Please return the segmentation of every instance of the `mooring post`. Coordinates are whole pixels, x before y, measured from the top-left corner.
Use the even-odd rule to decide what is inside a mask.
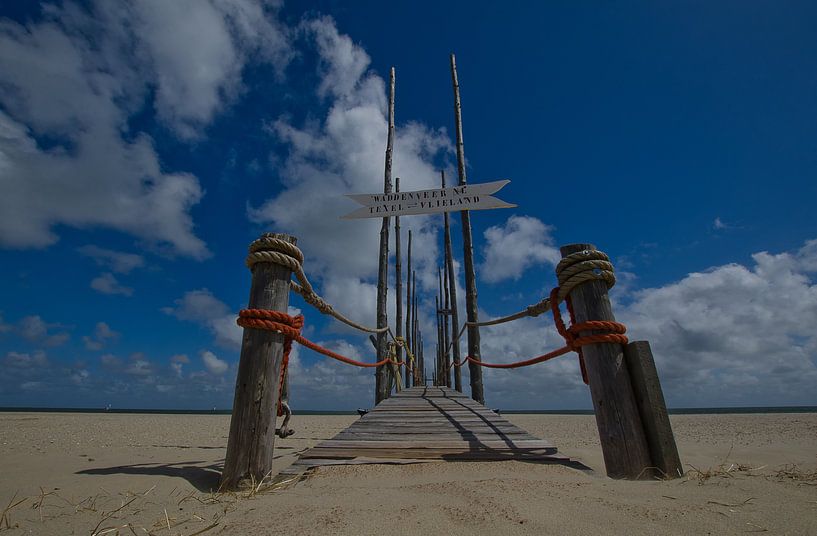
[[[586,344],[582,348],[607,474],[612,478],[644,479],[653,477],[650,454],[621,345],[613,343]],[[577,286],[569,293],[577,324],[593,320],[615,321],[610,302],[606,282],[599,280],[592,280]],[[597,249],[593,244],[572,244],[559,248],[563,257],[582,251]],[[581,332],[580,336],[590,335],[598,332]]]
[[[269,476],[272,466],[277,407],[285,338],[282,333],[249,328],[244,328],[226,456],[221,477],[220,489],[225,490],[237,489],[242,481],[249,480],[259,483],[264,478]],[[285,266],[268,262],[257,262],[252,268],[252,280],[248,305],[248,309],[262,309],[286,312],[289,301],[291,270]],[[295,244],[296,238],[285,234],[270,233],[261,236],[280,239]]]
[[[659,470],[665,478],[677,478],[684,474],[673,433],[652,352],[648,341],[634,341],[625,346],[624,353],[630,378],[644,428],[653,466]]]
[[[403,320],[402,297],[402,282],[401,237],[400,216],[395,216],[395,302],[396,308],[395,333],[398,338],[402,337]],[[409,377],[408,355],[407,353],[404,369],[406,380],[406,387],[408,387]],[[399,343],[396,347],[396,357],[398,362],[402,360],[403,348]],[[395,177],[395,192],[400,193],[400,177]],[[397,388],[398,392],[402,386],[398,384]]]

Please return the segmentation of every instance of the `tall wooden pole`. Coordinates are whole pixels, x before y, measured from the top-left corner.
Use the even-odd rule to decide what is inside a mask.
[[[255,329],[244,329],[226,456],[221,477],[220,489],[227,490],[237,489],[243,481],[249,480],[257,483],[269,475],[272,468],[276,418],[283,355],[284,337],[281,333]],[[291,271],[287,266],[265,262],[255,264],[252,269],[252,280],[248,304],[249,309],[263,309],[287,312],[289,299]],[[264,236],[281,239],[296,244],[296,238],[284,234],[269,234]]]
[[[436,309],[436,328],[437,336],[435,374],[435,385],[442,385],[445,383],[442,379],[443,368],[442,361],[442,346],[443,342],[442,327],[441,323],[442,317],[440,309],[440,297],[439,295],[435,297]],[[439,268],[438,270],[438,276],[439,274]],[[440,288],[442,285],[440,282]]]
[[[448,278],[448,271],[444,266],[443,271],[443,279],[444,297],[440,300],[444,303],[443,308],[444,312],[443,317],[443,330],[444,352],[443,358],[445,365],[445,384],[447,387],[451,387],[451,374],[449,325],[450,311],[449,285]]]
[[[456,281],[454,271],[452,247],[450,231],[449,216],[448,212],[444,212],[445,250],[445,268],[448,275],[449,288],[446,298],[450,304],[446,308],[450,310],[450,314],[452,329],[451,333],[453,345],[452,349],[454,362],[459,363],[461,359],[458,335],[459,335],[459,326],[458,311],[456,289]],[[462,392],[461,367],[457,366],[454,369],[454,380],[455,388],[458,392]],[[445,187],[445,176],[443,171],[443,187]]]
[[[468,327],[468,356],[477,361],[481,361],[479,327],[473,324],[478,322],[477,294],[473,250],[472,236],[469,211],[461,211],[462,232],[463,237],[467,322],[472,323]],[[460,94],[456,67],[455,56],[451,53],[450,60],[455,108],[456,144],[458,165],[459,185],[463,186],[467,184],[462,127]],[[472,399],[484,405],[484,397],[482,373],[481,367],[469,362],[469,367]]]
[[[402,294],[402,274],[400,217],[395,215],[395,254],[396,286],[395,295],[396,309],[395,332],[397,337],[402,337],[403,321]],[[402,346],[398,345],[396,349],[396,357],[398,361],[402,361],[402,355],[403,351]],[[406,388],[409,387],[409,366],[404,366]],[[400,193],[400,177],[395,177],[395,192]]]
[[[407,262],[407,268],[406,273],[407,277],[406,292],[406,307],[405,336],[407,340],[407,348],[411,351],[415,358],[415,370],[412,374],[406,373],[406,377],[405,384],[407,388],[412,386],[412,381],[416,379],[417,355],[412,348],[414,338],[411,330],[412,322],[412,300],[411,295],[412,291],[411,280],[411,259],[412,237],[412,232],[409,228],[408,233]]]
[[[582,350],[607,473],[610,478],[644,479],[653,477],[650,468],[652,464],[648,446],[621,344],[599,343],[582,346]],[[581,323],[592,320],[615,321],[610,302],[606,283],[599,280],[592,280],[576,287],[569,293],[576,322]],[[572,244],[559,248],[563,257],[581,251],[597,249],[591,244]],[[579,336],[592,335],[593,331],[582,331]]]
[[[413,304],[413,332],[414,350],[416,356],[419,350],[420,338],[419,328],[418,307],[417,287],[416,278],[416,271],[412,271]],[[421,373],[422,375],[422,368],[423,362],[421,357],[420,364],[421,362]]]
[[[388,326],[387,306],[389,217],[383,217],[380,235],[379,263],[377,297],[377,328],[383,328]],[[392,159],[394,135],[395,70],[392,66],[390,73],[390,85],[388,115],[388,128],[387,145],[385,157],[384,194],[392,193]],[[390,373],[390,366],[382,365],[376,369],[376,382],[375,403],[378,404],[389,396],[391,388]],[[379,333],[377,337],[378,341],[378,362],[388,356],[388,341],[386,333]]]

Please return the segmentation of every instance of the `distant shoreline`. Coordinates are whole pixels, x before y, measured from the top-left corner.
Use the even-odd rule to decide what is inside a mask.
[[[226,409],[202,410],[184,409],[145,409],[65,408],[23,407],[0,407],[0,413],[79,413],[124,414],[211,415],[230,415],[232,410]],[[742,414],[805,413],[817,413],[817,406],[781,406],[777,407],[726,407],[704,408],[669,408],[668,413],[676,415]],[[509,414],[558,415],[592,415],[594,410],[588,409],[523,410],[503,410],[499,408],[502,413]],[[317,410],[295,410],[294,415],[356,415],[357,411],[353,410],[343,411]]]

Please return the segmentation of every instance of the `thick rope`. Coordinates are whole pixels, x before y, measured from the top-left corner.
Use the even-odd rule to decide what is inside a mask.
[[[282,333],[285,338],[285,350],[287,342],[291,345],[293,340],[304,346],[330,358],[352,365],[360,367],[376,367],[390,363],[398,367],[406,364],[401,361],[397,361],[390,356],[375,363],[366,363],[349,358],[318,345],[302,336],[300,332],[303,325],[303,315],[293,316],[278,311],[259,309],[245,309],[240,311],[237,323],[240,327],[272,331]]]
[[[578,285],[591,280],[603,280],[607,283],[608,289],[614,287],[616,280],[613,266],[604,252],[596,250],[586,250],[565,256],[558,264],[556,270],[560,291],[558,297],[558,303],[564,301],[571,291]],[[536,317],[551,310],[551,297],[549,296],[518,312],[504,317],[481,322],[466,322],[465,326],[473,326],[482,327],[496,325],[520,319],[526,317]],[[455,339],[459,339],[466,327],[463,327]]]
[[[370,333],[385,333],[389,331],[389,327],[377,328],[372,328],[364,326],[348,318],[337,311],[315,292],[303,269],[304,255],[298,247],[284,240],[276,238],[269,234],[265,234],[251,243],[246,261],[247,268],[252,269],[257,263],[273,263],[288,267],[295,275],[298,282],[292,281],[291,286],[292,290],[302,296],[305,301],[317,309],[323,314],[327,314],[344,323],[358,330]]]
[[[460,367],[466,362],[489,368],[518,368],[543,362],[573,351],[578,352],[583,382],[588,382],[582,347],[589,344],[608,343],[627,344],[626,327],[621,323],[609,321],[589,321],[577,324],[569,296],[571,291],[579,285],[589,281],[604,280],[610,289],[615,283],[613,267],[605,253],[595,250],[586,250],[565,256],[556,268],[559,285],[552,290],[549,297],[519,313],[484,323],[466,323],[455,339],[459,339],[467,325],[494,325],[527,316],[537,316],[543,312],[542,307],[545,303],[551,311],[558,332],[565,340],[565,346],[553,351],[527,360],[510,363],[486,363],[469,356],[462,362],[450,365]],[[571,327],[567,328],[562,319],[559,305],[562,300],[566,302],[571,321]],[[580,336],[581,331],[605,331],[602,333]]]

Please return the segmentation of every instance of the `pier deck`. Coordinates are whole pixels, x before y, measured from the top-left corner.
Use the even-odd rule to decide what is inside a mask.
[[[558,454],[556,447],[547,441],[533,436],[492,411],[453,389],[442,387],[413,387],[396,394],[382,402],[367,414],[331,439],[322,442],[302,454],[297,462],[280,473],[281,476],[300,474],[312,467],[321,466],[375,463],[398,464],[438,461],[487,461],[516,460],[552,463],[573,464],[568,457]]]

